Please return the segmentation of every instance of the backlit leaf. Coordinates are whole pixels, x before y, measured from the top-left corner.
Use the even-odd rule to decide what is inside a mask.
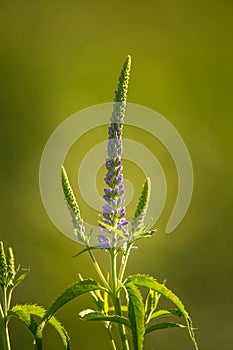
[[[196,350],[198,349],[198,347],[195,338],[193,329],[192,322],[183,304],[177,296],[163,284],[162,284],[158,282],[152,277],[138,274],[139,275],[134,275],[129,277],[125,282],[125,285],[129,283],[133,283],[138,286],[144,287],[155,290],[156,291],[164,296],[174,304],[182,314],[186,322],[187,327],[191,338]]]
[[[133,340],[134,350],[142,350],[143,348],[144,332],[145,332],[144,321],[144,306],[141,294],[137,287],[132,283],[127,283],[125,285],[127,292],[129,301],[128,310],[128,315],[131,325],[132,336]]]

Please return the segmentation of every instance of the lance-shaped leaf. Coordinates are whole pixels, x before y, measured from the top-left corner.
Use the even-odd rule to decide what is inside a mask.
[[[61,170],[61,175],[63,192],[66,200],[67,206],[69,210],[71,217],[74,229],[75,234],[77,235],[80,241],[84,241],[85,240],[84,236],[85,228],[83,224],[83,220],[82,220],[79,207],[75,196],[72,188],[69,181],[65,168],[62,165]]]
[[[180,310],[176,309],[172,309],[168,310],[159,310],[153,313],[150,318],[150,323],[155,320],[162,317],[172,316],[179,317],[183,316]]]
[[[22,268],[20,270],[20,266],[19,266],[16,273],[19,271],[22,271],[22,274],[15,280],[14,284],[14,288],[20,284],[26,277],[27,275],[30,271],[30,269]]]
[[[144,228],[143,228],[136,232],[136,235],[133,235],[130,239],[130,243],[132,243],[143,238],[149,238],[153,236],[155,236],[153,235],[157,232],[156,228],[155,230],[143,232]]]
[[[183,316],[180,310],[174,309],[175,310],[172,309],[168,310],[159,310],[153,313],[150,318],[150,323],[158,318],[170,316],[170,317],[172,316],[179,317]]]
[[[131,283],[130,283],[125,284],[125,285],[127,292],[129,302],[128,307],[128,317],[130,321],[133,341],[134,349],[135,350],[142,350],[143,348],[144,334],[145,330],[144,323],[144,306],[141,294],[135,284]]]
[[[125,317],[117,315],[105,315],[104,313],[98,312],[95,311],[90,309],[87,309],[80,312],[79,315],[81,318],[81,319],[89,321],[107,321],[122,324],[128,327],[130,327],[130,320]]]
[[[73,257],[77,257],[86,252],[93,250],[98,249],[98,247],[88,246],[82,250],[73,256]]]
[[[156,309],[160,298],[161,294],[160,294],[155,291],[151,289],[148,292],[148,293],[145,300],[145,307],[146,323],[148,323],[151,317],[151,316]]]
[[[198,349],[198,347],[195,339],[194,334],[192,323],[192,322],[183,304],[177,296],[163,284],[158,283],[153,277],[137,274],[139,275],[135,275],[129,276],[129,277],[125,282],[125,286],[129,283],[133,283],[138,286],[144,287],[155,290],[156,291],[164,296],[174,304],[182,314],[186,322],[189,333],[196,350]]]
[[[13,306],[13,308],[8,311],[8,320],[14,317],[20,319],[28,328],[31,332],[35,341],[38,350],[42,350],[42,333],[39,327],[38,329],[39,320],[41,320],[44,315],[46,311],[43,307],[33,304],[27,304],[23,305],[17,305]],[[69,343],[69,337],[66,331],[59,321],[54,317],[50,317],[49,324],[57,331],[60,336],[63,343],[65,349],[70,350]]]
[[[134,216],[132,220],[131,226],[132,232],[133,234],[137,232],[140,228],[144,226],[144,221],[147,211],[150,197],[151,189],[151,185],[150,178],[146,178],[145,182],[142,189],[141,195],[140,195],[136,210]]]
[[[145,334],[147,334],[156,330],[158,330],[168,328],[181,328],[183,329],[187,328],[187,327],[181,324],[172,322],[163,322],[165,323],[161,323],[155,324],[146,328]]]
[[[95,291],[90,291],[90,294],[92,298],[98,309],[99,310],[104,310],[104,300],[101,294],[100,290],[93,290]],[[84,279],[80,273],[78,273],[78,276],[80,280],[81,281],[85,280]]]
[[[88,292],[90,292],[96,290],[105,290],[105,288],[101,287],[95,280],[91,279],[83,279],[85,280],[75,282],[75,283],[71,285],[61,293],[48,309],[43,318],[43,322],[42,327],[42,329],[44,325],[57,311],[59,309],[66,304],[77,297],[78,297]]]

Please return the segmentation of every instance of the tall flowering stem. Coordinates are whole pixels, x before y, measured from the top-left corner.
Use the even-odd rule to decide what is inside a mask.
[[[110,119],[110,125],[108,128],[108,143],[106,165],[107,172],[104,179],[107,186],[104,190],[104,195],[103,197],[106,203],[103,207],[103,216],[102,220],[99,224],[103,232],[110,234],[110,237],[105,234],[98,234],[98,243],[101,249],[109,249],[111,260],[111,273],[112,281],[113,301],[116,314],[121,317],[121,305],[117,290],[118,285],[117,266],[117,253],[116,247],[119,243],[123,243],[130,238],[127,229],[128,222],[125,217],[123,173],[122,175],[122,159],[121,159],[123,150],[122,141],[122,134],[125,112],[131,64],[131,57],[127,56],[122,69],[119,79],[118,87],[115,93],[114,103],[112,115]],[[122,346],[123,350],[128,350],[129,348],[125,327],[119,324],[119,330],[122,342]]]
[[[112,115],[110,119],[111,123],[108,129],[108,143],[106,165],[107,172],[104,180],[107,186],[104,190],[104,195],[103,197],[106,203],[103,207],[103,219],[100,225],[103,231],[112,234],[111,240],[105,235],[101,233],[98,237],[98,241],[101,248],[104,249],[114,246],[123,239],[122,236],[119,236],[114,229],[121,230],[123,233],[126,240],[129,236],[127,230],[128,223],[125,218],[124,195],[124,189],[122,169],[123,169],[121,156],[122,157],[123,148],[122,143],[122,134],[126,105],[127,95],[130,73],[131,61],[131,57],[127,56],[122,69],[120,76],[117,90],[115,92],[114,105]]]

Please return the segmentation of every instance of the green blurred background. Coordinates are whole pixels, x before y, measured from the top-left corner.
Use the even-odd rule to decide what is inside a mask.
[[[156,225],[159,229],[158,235],[150,240],[141,242],[129,265],[128,273],[142,272],[154,275],[161,281],[166,277],[168,286],[178,294],[188,308],[198,330],[196,334],[201,349],[231,349],[233,345],[232,332],[232,293],[233,289],[232,236],[232,115],[233,70],[232,19],[233,2],[229,0],[215,1],[120,1],[115,2],[99,1],[0,1],[1,52],[0,56],[1,74],[1,211],[1,224],[0,239],[4,240],[6,246],[13,246],[18,264],[31,269],[29,276],[16,292],[14,302],[35,302],[47,306],[56,295],[69,284],[75,281],[79,271],[85,276],[96,276],[87,256],[83,255],[76,259],[71,257],[82,247],[61,234],[50,221],[42,205],[38,181],[40,157],[49,136],[61,122],[76,111],[92,105],[111,101],[122,62],[128,53],[132,54],[133,64],[129,101],[147,106],[160,112],[175,126],[184,139],[189,150],[193,163],[195,178],[193,198],[187,214],[177,229],[170,235],[164,234],[164,228],[174,202],[177,182],[174,164],[156,140],[149,146],[160,158],[168,180],[168,198],[164,212]],[[109,349],[108,340],[100,324],[80,322],[77,312],[92,305],[88,295],[63,308],[58,315],[72,336],[72,349]],[[145,350],[162,349],[193,349],[186,332],[169,330],[152,334],[146,339]],[[19,322],[14,322],[11,327],[13,350],[32,349],[30,335]],[[48,330],[45,339],[45,349],[63,349],[60,340],[54,332]],[[131,130],[126,130],[132,138],[150,141]],[[101,251],[98,255],[101,263],[106,264],[106,255]],[[88,147],[88,137],[82,145]],[[125,170],[132,177],[126,163]]]

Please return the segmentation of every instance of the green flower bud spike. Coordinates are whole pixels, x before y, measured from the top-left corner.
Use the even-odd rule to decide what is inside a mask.
[[[10,280],[14,279],[16,273],[15,266],[15,261],[13,251],[11,247],[9,247],[8,250],[7,257],[6,255],[7,264],[8,276],[8,280]]]
[[[115,92],[115,102],[126,102],[130,75],[131,63],[131,57],[132,56],[128,55],[125,60],[119,79],[118,87],[116,91]]]
[[[144,226],[144,221],[147,211],[150,197],[151,189],[151,183],[150,178],[146,178],[145,182],[142,189],[141,195],[140,195],[136,210],[131,224],[132,233],[134,234],[135,233],[141,228]]]
[[[85,242],[85,235],[84,237],[85,228],[83,224],[83,221],[81,217],[80,210],[77,201],[72,188],[69,181],[65,168],[62,166],[61,170],[62,184],[63,191],[67,205],[68,208],[71,216],[75,234],[81,242]]]
[[[5,284],[7,276],[7,263],[4,248],[3,242],[1,240],[0,245],[0,285],[4,286],[3,285]]]

